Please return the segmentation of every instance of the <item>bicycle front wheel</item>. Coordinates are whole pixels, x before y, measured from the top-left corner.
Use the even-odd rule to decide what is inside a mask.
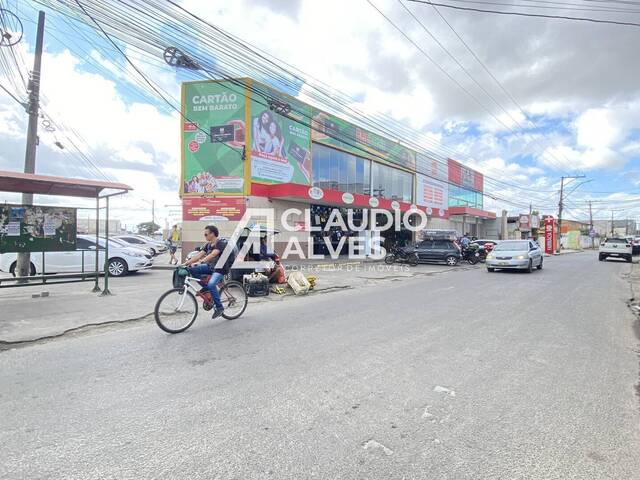
[[[198,304],[194,295],[183,288],[174,288],[164,293],[157,301],[154,312],[156,324],[164,331],[170,333],[179,333],[188,329],[194,322],[198,313]]]
[[[230,281],[220,288],[220,296],[224,309],[222,315],[225,319],[230,320],[236,319],[242,315],[246,308],[248,303],[248,297],[245,288],[241,283],[234,281]]]

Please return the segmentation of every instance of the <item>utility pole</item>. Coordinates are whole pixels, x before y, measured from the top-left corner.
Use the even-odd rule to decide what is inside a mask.
[[[592,250],[595,247],[594,242],[594,237],[595,235],[593,230],[593,226],[592,205],[592,201],[589,201],[589,226],[590,224],[589,231],[589,235],[591,239],[591,246]]]
[[[611,214],[611,235],[613,238],[614,234],[614,212],[612,209]]]
[[[35,173],[36,152],[38,143],[38,135],[39,97],[41,78],[41,65],[43,46],[45,16],[45,12],[39,10],[34,61],[34,65],[29,82],[29,100],[27,113],[29,114],[25,159],[24,173]],[[30,274],[30,252],[22,252],[17,254],[17,264],[16,268],[17,276],[25,277]],[[29,193],[22,193],[22,204],[27,205],[33,205],[33,194]]]
[[[155,200],[152,200],[152,228],[154,224],[155,226]]]
[[[559,206],[558,220],[557,233],[557,238],[556,253],[560,253],[561,241],[561,232],[562,216],[563,206],[564,184],[564,179],[573,179],[584,178],[584,175],[577,176],[561,176],[561,184]]]

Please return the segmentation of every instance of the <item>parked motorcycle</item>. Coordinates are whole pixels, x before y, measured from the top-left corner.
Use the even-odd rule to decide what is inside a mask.
[[[476,245],[472,245],[461,249],[461,260],[466,261],[471,264],[474,265],[483,260],[483,256],[480,251],[481,249]],[[487,254],[484,254],[485,259]]]
[[[409,251],[401,247],[397,246],[393,246],[389,251],[385,257],[384,260],[386,264],[401,263],[406,263],[412,266],[416,266],[418,263],[418,254],[414,251]]]

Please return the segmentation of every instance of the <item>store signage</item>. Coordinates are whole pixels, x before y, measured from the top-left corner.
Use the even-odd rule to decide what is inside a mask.
[[[545,249],[545,253],[549,254],[553,254],[555,251],[555,245],[556,241],[555,236],[555,219],[551,217],[546,217],[544,223],[544,227]]]
[[[480,173],[467,167],[452,159],[448,159],[448,177],[449,181],[457,185],[474,190],[479,192],[483,192],[483,175]]]
[[[530,224],[532,229],[536,229],[540,228],[540,219],[538,215],[531,215],[530,220]]]
[[[519,217],[519,227],[520,231],[529,231],[531,230],[530,221],[530,216],[527,214],[521,214]]]
[[[391,208],[395,210],[399,210],[400,209],[400,205],[399,202],[394,200],[394,201],[391,202]]]
[[[348,204],[352,204],[354,201],[354,196],[350,193],[343,193],[342,195],[342,199],[343,203]]]
[[[243,158],[243,149],[245,145],[245,97],[241,88],[232,82],[191,82],[183,85],[182,94],[182,108],[183,116],[191,121],[183,123],[181,160],[182,164],[182,176],[181,195],[194,196],[206,195],[218,197],[222,195],[237,196],[244,194],[245,164]]]
[[[203,197],[185,197],[183,200],[183,221],[237,221],[241,219],[246,210],[246,202],[244,197],[221,197],[217,198]]]
[[[377,197],[370,197],[369,201],[369,205],[373,208],[377,208],[379,205],[379,201]]]
[[[324,192],[321,188],[317,187],[313,187],[309,188],[308,193],[309,197],[315,200],[321,200],[324,196]]]
[[[448,207],[448,187],[447,183],[433,179],[421,174],[416,174],[416,203],[423,207],[427,207],[428,214],[431,215],[430,210],[442,209],[443,210]]]

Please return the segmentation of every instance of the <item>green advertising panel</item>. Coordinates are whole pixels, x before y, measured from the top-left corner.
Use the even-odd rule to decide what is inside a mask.
[[[10,205],[0,205],[0,253],[15,252],[31,252],[68,251],[76,249],[76,238],[77,224],[76,209],[64,207],[31,206],[19,205]]]
[[[251,108],[251,176],[253,181],[265,183],[292,183],[309,185],[311,181],[311,134],[309,126],[310,107],[289,97],[285,97],[269,89],[269,97],[280,105],[288,106],[292,109],[286,115],[281,115],[270,109],[262,96],[252,97]],[[262,91],[267,87],[261,87]]]
[[[183,111],[184,117],[182,131],[182,180],[181,193],[188,195],[226,194],[235,195],[244,194],[244,164],[242,158],[243,148],[245,144],[245,105],[244,86],[229,82],[198,82],[183,84]]]
[[[365,157],[375,160],[383,159],[397,165],[415,171],[416,159],[415,152],[395,142],[356,126],[339,118],[316,109],[314,109],[312,123],[313,128],[312,135],[313,141],[340,148],[356,155]]]

